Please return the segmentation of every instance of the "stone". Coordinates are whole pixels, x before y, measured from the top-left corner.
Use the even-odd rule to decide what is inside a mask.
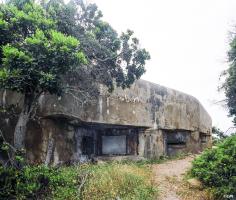
[[[187,181],[191,188],[202,189],[203,188],[202,184],[199,180],[195,178],[190,178],[192,179],[188,179]]]

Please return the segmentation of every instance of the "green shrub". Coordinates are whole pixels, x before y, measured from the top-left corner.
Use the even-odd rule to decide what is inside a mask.
[[[216,146],[216,148],[204,151],[202,155],[196,158],[193,162],[193,166],[191,170],[191,175],[198,178],[205,186],[211,188],[213,192],[217,198],[222,199],[230,195],[236,197],[236,135],[232,135],[234,136],[229,137],[222,142]]]
[[[63,168],[51,168],[43,166],[27,166],[19,170],[15,168],[11,167],[6,168],[0,167],[0,199],[36,199],[40,198],[45,199],[47,193],[50,196],[54,196],[56,197],[60,195],[63,200],[71,196],[77,196],[77,187],[78,183],[76,179],[78,176],[78,171],[68,167],[67,169]],[[62,187],[63,191],[62,193],[60,189]]]
[[[41,166],[27,166],[19,170],[15,168],[11,167],[6,168],[0,167],[0,200],[11,199],[39,199],[68,200],[77,200],[81,199],[86,200],[86,199],[93,200],[114,199],[119,197],[123,200],[127,199],[144,200],[153,199],[155,191],[151,181],[151,171],[146,167],[137,166],[133,164],[106,163],[101,165],[86,165],[56,168]]]

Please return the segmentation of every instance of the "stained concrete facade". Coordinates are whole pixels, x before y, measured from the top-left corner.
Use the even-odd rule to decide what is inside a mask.
[[[131,88],[123,90],[118,88],[112,93],[107,92],[106,87],[100,86],[100,94],[94,99],[86,102],[78,103],[78,98],[70,95],[65,95],[60,98],[48,95],[44,95],[40,97],[37,113],[38,119],[30,122],[28,128],[26,142],[27,155],[30,161],[35,162],[46,162],[57,164],[61,162],[68,162],[82,160],[88,157],[114,157],[112,156],[157,158],[164,155],[173,155],[178,153],[187,152],[197,153],[207,147],[211,147],[211,118],[198,100],[190,95],[152,83],[143,80],[135,81]],[[0,124],[4,133],[11,141],[13,132],[12,128],[17,117],[7,116],[2,115]],[[0,93],[0,104],[4,106],[20,102],[20,96],[7,91]]]

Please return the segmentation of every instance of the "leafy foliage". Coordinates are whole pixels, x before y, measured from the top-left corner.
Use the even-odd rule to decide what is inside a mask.
[[[207,150],[200,156],[196,158],[193,162],[193,167],[190,173],[195,177],[196,177],[207,187],[212,188],[215,194],[219,199],[223,199],[224,195],[231,195],[236,196],[236,135],[227,138],[221,143],[217,145],[217,148]]]
[[[33,3],[34,2],[29,0],[25,0],[15,1],[11,0],[6,4],[1,4],[0,11],[0,45],[1,47],[8,44],[16,44],[23,41],[27,37],[35,33],[36,30],[39,29],[44,31],[56,28],[55,27],[55,23],[52,19],[48,18],[41,6]],[[2,54],[0,54],[0,63],[2,60]]]
[[[0,167],[0,183],[1,187],[0,196],[1,199],[8,199],[12,198],[23,199],[27,199],[46,198],[47,193],[53,196],[54,191],[59,188],[64,187],[63,193],[61,193],[62,200],[64,196],[66,198],[72,196],[76,196],[77,189],[77,185],[78,173],[75,169],[69,168],[66,171],[64,168],[60,169],[49,168],[44,166],[27,166],[20,170],[15,168],[11,167],[6,168]]]
[[[84,1],[72,0],[67,4],[60,0],[51,0],[43,5],[49,14],[56,22],[59,31],[68,35],[71,35],[80,40],[82,48],[87,56],[88,62],[88,68],[85,69],[89,71],[89,76],[93,78],[94,81],[97,81],[107,85],[110,90],[113,90],[114,86],[128,87],[145,72],[145,68],[146,60],[150,59],[149,53],[144,49],[140,48],[139,40],[133,36],[133,31],[128,30],[126,33],[122,33],[120,37],[115,30],[106,22],[102,21],[102,14],[94,3],[87,5],[82,2]]]
[[[23,93],[35,93],[48,92],[52,94],[60,94],[62,90],[61,79],[62,74],[70,72],[78,67],[82,64],[86,64],[86,59],[79,47],[79,41],[75,38],[71,36],[67,36],[59,32],[55,28],[55,23],[46,14],[44,9],[30,0],[29,3],[21,4],[20,8],[10,2],[10,5],[4,5],[0,10],[0,19],[3,24],[1,31],[3,38],[9,38],[2,41],[1,42],[2,55],[0,73],[0,87]]]
[[[31,92],[35,90],[49,91],[51,93],[59,93],[62,88],[60,85],[60,76],[66,72],[84,70],[89,71],[86,77],[107,85],[111,91],[115,84],[124,88],[129,86],[145,72],[145,63],[150,57],[148,52],[144,49],[139,48],[139,42],[137,38],[133,37],[133,32],[129,30],[119,36],[112,27],[101,19],[102,15],[95,4],[86,5],[81,1],[70,1],[67,5],[61,0],[42,1],[42,6],[37,4],[32,0],[21,0],[19,1],[11,0],[6,4],[1,5],[0,12],[0,45],[2,50],[0,52],[0,82],[3,87],[21,92]],[[81,69],[75,68],[82,64],[87,64],[86,68]],[[87,60],[81,50],[81,48],[85,53]]]
[[[94,199],[99,200],[112,199],[120,197],[122,199],[135,199],[140,200],[147,199],[153,199],[155,191],[150,180],[150,176],[151,174],[147,168],[141,168],[134,165],[124,165],[116,163],[108,163],[110,164],[98,165],[86,165],[69,167],[53,168],[42,166],[25,166],[22,170],[18,170],[15,168],[6,168],[0,167],[0,198],[3,199],[15,198],[20,199],[53,199],[57,200],[68,199]]]
[[[224,89],[227,99],[226,99],[229,110],[230,115],[234,117],[234,122],[236,125],[236,37],[234,34],[233,38],[230,43],[230,49],[228,53],[228,60],[230,65],[228,69],[229,70],[224,71],[223,75],[226,76],[226,79],[222,87]]]

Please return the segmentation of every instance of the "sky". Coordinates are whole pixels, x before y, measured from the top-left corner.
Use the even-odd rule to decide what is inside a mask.
[[[129,29],[133,30],[140,41],[142,47],[146,48],[151,54],[151,59],[146,66],[147,71],[142,78],[146,80],[172,88],[186,93],[196,97],[203,105],[211,116],[214,125],[224,131],[233,126],[232,122],[232,118],[229,118],[227,108],[221,104],[215,102],[220,101],[225,99],[224,93],[217,90],[222,81],[219,80],[221,72],[228,68],[227,57],[227,51],[229,48],[230,31],[233,31],[236,24],[236,0],[135,0],[88,0],[86,1],[96,3],[103,14],[103,19],[111,24],[113,28],[120,33]]]

